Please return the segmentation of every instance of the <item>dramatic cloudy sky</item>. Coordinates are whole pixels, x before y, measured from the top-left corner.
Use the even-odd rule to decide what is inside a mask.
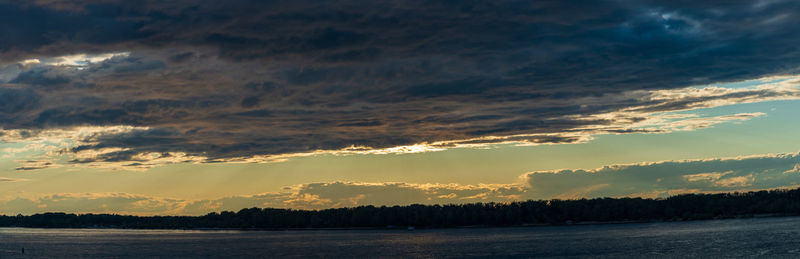
[[[800,15],[800,2],[786,1],[238,1],[0,0],[0,215],[51,211],[150,214],[195,214],[257,206],[314,209],[372,204],[455,203],[534,199],[631,196],[662,197],[684,193],[738,191],[800,187]]]

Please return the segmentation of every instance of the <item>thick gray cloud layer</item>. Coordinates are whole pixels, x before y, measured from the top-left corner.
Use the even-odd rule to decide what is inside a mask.
[[[647,119],[640,117],[592,117],[627,109],[644,113],[689,109],[714,100],[796,97],[796,93],[780,93],[765,90],[659,100],[640,90],[666,89],[797,73],[800,58],[799,3],[792,1],[700,1],[608,1],[586,2],[546,1],[336,1],[233,1],[196,3],[188,1],[0,1],[0,96],[0,128],[18,130],[31,137],[46,129],[93,125],[129,125],[142,127],[130,132],[94,135],[66,153],[117,147],[126,149],[91,158],[75,159],[75,164],[102,161],[130,161],[137,165],[136,155],[153,151],[168,156],[173,152],[218,159],[342,149],[352,146],[383,148],[419,143],[534,134],[558,134],[511,138],[532,143],[571,143],[582,139],[568,133],[588,128],[601,128],[614,133],[643,131],[619,126]],[[128,53],[94,60],[98,55],[107,53]]]

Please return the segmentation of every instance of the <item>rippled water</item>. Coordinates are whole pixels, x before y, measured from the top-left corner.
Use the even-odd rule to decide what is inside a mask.
[[[0,228],[0,258],[25,258],[48,257],[77,258],[111,257],[115,258],[138,257],[185,257],[189,258],[210,257],[431,257],[654,257],[721,257],[800,257],[800,217],[768,218],[631,224],[496,228],[418,230],[412,231],[390,230],[215,231],[88,229],[42,229]],[[21,247],[25,247],[25,255],[21,254]]]

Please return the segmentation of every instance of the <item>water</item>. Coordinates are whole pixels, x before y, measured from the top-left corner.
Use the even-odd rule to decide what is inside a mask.
[[[153,257],[176,258],[221,257],[302,257],[400,257],[427,258],[456,257],[592,257],[609,258],[623,257],[678,258],[698,258],[764,257],[773,258],[800,257],[800,217],[766,218],[630,224],[495,228],[418,230],[413,231],[395,230],[318,230],[282,231],[210,231],[85,229],[42,229],[0,228],[0,258],[26,258],[49,257],[74,258],[112,258]],[[21,255],[21,247],[25,247],[25,254]]]

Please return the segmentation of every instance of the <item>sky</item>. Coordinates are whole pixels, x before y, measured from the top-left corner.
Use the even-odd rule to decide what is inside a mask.
[[[0,0],[0,214],[14,215],[46,212],[111,213],[142,215],[201,215],[216,211],[256,207],[315,209],[375,205],[439,204],[607,197],[661,198],[688,193],[712,193],[800,187],[800,19],[800,2],[775,0],[743,1],[243,1]]]

